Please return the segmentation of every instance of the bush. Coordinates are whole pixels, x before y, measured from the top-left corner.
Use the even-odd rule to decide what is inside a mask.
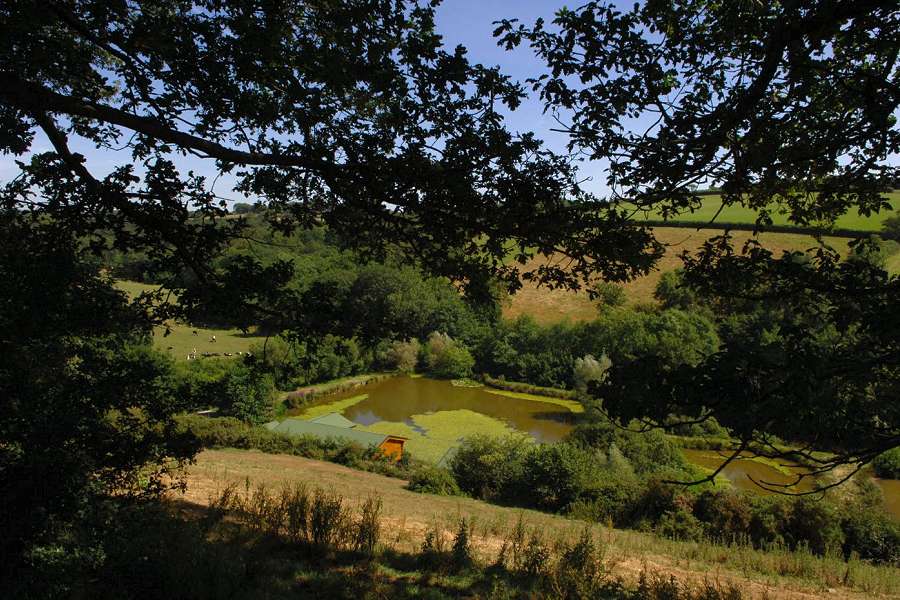
[[[425,466],[413,472],[409,480],[408,489],[415,492],[449,496],[455,496],[462,495],[462,491],[450,471],[439,467]]]
[[[484,384],[498,389],[533,395],[567,399],[575,399],[577,395],[574,391],[556,388],[538,386],[519,382],[507,381],[504,377],[494,378],[486,374],[482,374],[481,379]]]
[[[660,431],[655,429],[645,432],[634,431],[617,427],[600,414],[594,414],[594,409],[590,409],[585,418],[585,422],[578,424],[571,433],[569,439],[584,446],[608,452],[613,443],[628,460],[638,475],[685,470],[689,467],[678,446]]]
[[[560,443],[536,445],[532,448],[523,466],[523,479],[520,488],[528,491],[528,503],[540,509],[556,512],[573,503],[587,490],[602,479],[605,474],[600,471],[597,456],[573,444]]]
[[[226,415],[232,416],[248,423],[261,424],[270,418],[276,393],[274,382],[272,376],[252,369],[245,365],[239,363],[226,374],[220,389],[220,405]]]
[[[384,369],[390,371],[397,371],[403,373],[413,373],[418,363],[418,358],[421,351],[421,345],[417,339],[413,338],[406,341],[392,341],[387,346],[379,355],[379,362]]]
[[[705,530],[703,523],[693,515],[690,511],[679,507],[674,510],[665,512],[660,518],[655,530],[657,534],[671,539],[680,540],[684,540],[699,541],[703,539]]]
[[[874,459],[873,466],[875,473],[878,477],[892,479],[900,479],[900,446],[883,453]]]
[[[725,542],[733,542],[747,537],[753,514],[750,504],[743,494],[730,490],[707,490],[698,496],[694,504],[694,514],[705,526],[707,537]]]
[[[845,558],[855,553],[862,559],[900,566],[900,524],[884,512],[883,506],[872,507],[854,506],[846,512],[842,527],[845,536],[843,550]]]
[[[624,289],[620,286],[610,282],[602,281],[597,283],[593,287],[593,292],[602,306],[616,307],[621,306],[626,302],[626,295]]]
[[[519,494],[525,465],[532,445],[529,437],[522,435],[511,435],[504,437],[492,437],[484,435],[476,435],[463,440],[450,462],[450,469],[460,489],[471,496],[487,500],[504,501],[511,498],[522,498]]]
[[[445,334],[434,332],[429,336],[424,349],[425,361],[430,374],[436,377],[450,379],[461,379],[469,376],[474,365],[474,360],[467,348]]]
[[[809,497],[801,497],[794,502],[793,509],[788,522],[785,536],[793,547],[807,546],[812,552],[820,555],[839,552],[845,543],[844,534],[841,528],[841,520],[837,506],[829,500]]]
[[[233,359],[218,359],[212,358],[202,360],[180,361],[175,363],[174,373],[180,393],[189,400],[192,407],[199,408],[219,407],[221,403],[221,384],[235,364]]]
[[[471,539],[474,528],[474,522],[463,517],[459,521],[456,534],[455,534],[451,550],[451,560],[454,567],[459,570],[466,569],[472,567],[475,561]]]
[[[696,293],[684,282],[682,269],[675,269],[677,270],[664,272],[661,276],[654,292],[654,298],[658,300],[664,308],[688,309],[696,304]]]
[[[581,358],[576,358],[574,362],[573,377],[575,388],[579,391],[583,393],[587,391],[591,383],[597,383],[601,382],[606,378],[607,372],[613,364],[604,352],[598,360],[589,354]]]

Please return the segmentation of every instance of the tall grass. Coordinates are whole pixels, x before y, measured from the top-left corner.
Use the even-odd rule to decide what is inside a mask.
[[[538,527],[529,527],[521,517],[511,529],[497,535],[479,536],[475,520],[459,516],[452,530],[433,522],[425,531],[417,552],[403,564],[414,565],[419,575],[464,577],[476,597],[484,591],[495,597],[603,598],[629,600],[740,600],[743,596],[737,587],[706,583],[699,585],[682,582],[670,576],[644,571],[635,587],[612,575],[602,540],[587,526],[574,536],[551,537]],[[354,508],[341,494],[299,484],[272,491],[263,486],[241,489],[233,483],[210,500],[206,518],[208,522],[231,522],[257,538],[271,538],[301,550],[301,554],[323,560],[347,553],[390,569],[402,558],[388,540],[383,538],[381,523],[382,501],[378,496],[370,496]],[[495,531],[495,525],[484,530]]]

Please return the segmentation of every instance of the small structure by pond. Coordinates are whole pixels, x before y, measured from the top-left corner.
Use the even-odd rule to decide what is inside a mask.
[[[404,444],[407,438],[395,435],[377,433],[356,429],[356,424],[337,413],[330,413],[309,420],[295,419],[290,418],[280,422],[271,422],[264,425],[270,430],[288,435],[309,435],[324,439],[331,438],[343,440],[359,444],[363,446],[374,446],[385,456],[399,461],[402,457]]]

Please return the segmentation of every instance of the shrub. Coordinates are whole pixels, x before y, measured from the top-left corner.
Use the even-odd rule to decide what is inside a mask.
[[[534,578],[547,576],[549,570],[551,554],[550,549],[544,541],[542,537],[537,530],[533,530],[529,539],[522,551],[522,555],[520,563],[520,570],[523,575]]]
[[[380,518],[383,505],[382,500],[380,496],[370,496],[364,501],[359,510],[359,515],[354,524],[355,532],[354,550],[366,556],[373,556],[380,537]]]
[[[660,518],[655,530],[657,534],[671,539],[682,540],[701,541],[704,537],[704,527],[700,520],[695,517],[691,512],[682,507],[673,510],[665,512]]]
[[[817,554],[835,553],[843,548],[844,540],[844,534],[841,528],[841,521],[839,512],[836,506],[829,500],[809,497],[801,497],[794,502],[793,510],[787,525],[786,538],[795,547],[806,546],[813,552]]]
[[[429,336],[424,349],[425,360],[429,373],[437,378],[456,379],[468,377],[474,365],[474,359],[468,349],[460,343],[454,340],[445,334],[434,332]]]
[[[844,555],[848,557],[855,552],[861,559],[896,565],[900,564],[900,524],[885,511],[884,499],[880,490],[872,481],[857,481],[857,494],[853,501],[848,503],[841,526],[845,536],[844,547]]]
[[[390,342],[387,346],[380,354],[379,361],[383,368],[390,371],[397,371],[403,373],[410,373],[414,372],[418,363],[418,359],[421,349],[421,345],[417,339],[412,338],[406,341],[396,341]]]
[[[887,240],[891,240],[900,241],[900,216],[891,216],[884,220],[882,224],[882,229],[881,236]]]
[[[586,392],[591,383],[598,383],[604,380],[612,364],[608,357],[604,352],[598,360],[589,354],[581,358],[576,358],[574,362],[573,376],[575,388],[581,392]]]
[[[603,567],[602,552],[595,544],[589,528],[585,527],[577,541],[564,545],[553,576],[553,596],[560,598],[590,598],[603,597],[600,593],[604,581],[605,571]]]
[[[593,293],[602,306],[616,307],[621,306],[626,302],[626,295],[624,289],[620,286],[614,283],[604,281],[600,281],[593,286]]]
[[[338,494],[327,492],[321,488],[317,488],[312,495],[309,524],[310,532],[310,541],[318,550],[323,550],[342,546],[348,537],[347,529],[350,518],[349,512],[343,501],[343,497]]]
[[[474,558],[471,538],[474,527],[472,520],[468,520],[463,516],[459,521],[451,550],[451,559],[453,566],[457,569],[465,569],[471,567],[474,563]]]
[[[747,536],[753,515],[751,507],[744,494],[728,490],[707,490],[698,496],[694,504],[694,515],[704,523],[708,537],[727,542],[732,542]]]
[[[439,467],[425,466],[416,470],[410,478],[407,489],[417,492],[451,496],[462,495],[462,491],[450,471]]]
[[[175,363],[174,372],[180,393],[190,399],[190,404],[196,408],[218,407],[221,403],[221,384],[231,369],[235,367],[235,361],[228,359],[216,359],[212,358],[204,360],[180,361]]]
[[[607,473],[601,473],[597,458],[593,453],[571,444],[559,443],[546,445],[542,444],[533,447],[523,465],[521,489],[528,490],[527,503],[544,510],[558,511],[576,501],[590,488],[601,481]]]
[[[221,396],[220,405],[224,413],[249,423],[259,424],[270,418],[273,407],[276,391],[272,376],[252,369],[245,365],[238,363],[224,378],[220,391]]]
[[[900,479],[900,446],[883,453],[874,459],[872,464],[876,475],[881,478]]]
[[[450,462],[450,470],[462,491],[474,497],[489,500],[503,500],[511,498],[519,498],[525,463],[530,453],[531,443],[529,438],[523,435],[511,435],[503,437],[492,437],[484,435],[475,435],[463,440]]]
[[[447,557],[446,541],[443,530],[437,523],[432,523],[427,526],[424,534],[422,546],[419,555],[419,560],[422,565],[429,568],[435,568],[441,566],[445,561]]]
[[[749,526],[749,534],[754,546],[763,548],[774,546],[783,546],[787,544],[784,534],[786,526],[790,521],[793,503],[788,498],[777,496],[773,497],[757,497],[752,499],[752,514]]]
[[[682,269],[675,269],[677,270],[664,272],[661,276],[654,292],[654,297],[661,303],[664,308],[670,308],[687,309],[696,304],[696,293],[684,282]]]

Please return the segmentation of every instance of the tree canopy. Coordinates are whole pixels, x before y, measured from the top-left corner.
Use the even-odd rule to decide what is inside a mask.
[[[827,232],[839,216],[853,210],[865,216],[889,207],[883,194],[894,186],[900,137],[896,116],[900,98],[900,14],[894,2],[837,0],[765,2],[650,1],[623,10],[607,2],[588,2],[575,10],[561,9],[551,24],[540,21],[529,27],[512,20],[500,22],[495,33],[507,48],[527,44],[548,66],[530,82],[570,138],[571,152],[609,161],[607,181],[612,191],[611,204],[671,216],[699,207],[696,184],[719,188],[723,206],[739,204],[758,211],[757,230],[765,230],[775,210],[786,214],[790,222]],[[685,257],[684,281],[707,303],[717,307],[727,334],[721,349],[702,362],[667,369],[654,356],[614,366],[600,393],[611,415],[661,422],[673,413],[701,420],[713,416],[741,439],[737,451],[752,448],[772,456],[783,456],[771,435],[799,443],[804,457],[823,470],[849,462],[858,467],[900,441],[896,382],[900,371],[900,330],[896,321],[899,280],[865,261],[842,262],[836,252],[821,243],[810,256],[772,254],[754,241],[736,250],[728,234],[711,239],[697,255]],[[829,459],[811,453],[812,448],[835,452]]]
[[[473,296],[484,292],[489,277],[500,277],[514,290],[524,275],[557,285],[576,286],[593,271],[618,281],[648,270],[660,249],[646,230],[627,221],[623,212],[598,204],[579,190],[570,160],[547,151],[531,133],[517,134],[505,128],[501,107],[516,108],[526,91],[498,70],[469,62],[464,48],[446,49],[434,29],[434,2],[359,0],[347,2],[276,2],[262,6],[242,0],[120,3],[112,0],[7,3],[3,9],[4,35],[0,52],[0,81],[4,152],[25,153],[38,128],[49,138],[55,150],[34,156],[3,194],[7,205],[26,205],[56,215],[85,233],[112,228],[116,245],[145,246],[153,259],[187,266],[212,288],[218,281],[208,264],[226,238],[240,234],[241,219],[223,221],[223,201],[208,180],[179,166],[179,156],[207,158],[217,176],[233,177],[235,191],[268,205],[274,226],[282,230],[323,222],[366,256],[382,257],[390,247],[429,269],[463,282]],[[121,157],[107,174],[100,173],[71,148],[73,138],[89,142]],[[534,251],[565,254],[573,260],[568,269],[549,267],[523,273],[519,267]]]

